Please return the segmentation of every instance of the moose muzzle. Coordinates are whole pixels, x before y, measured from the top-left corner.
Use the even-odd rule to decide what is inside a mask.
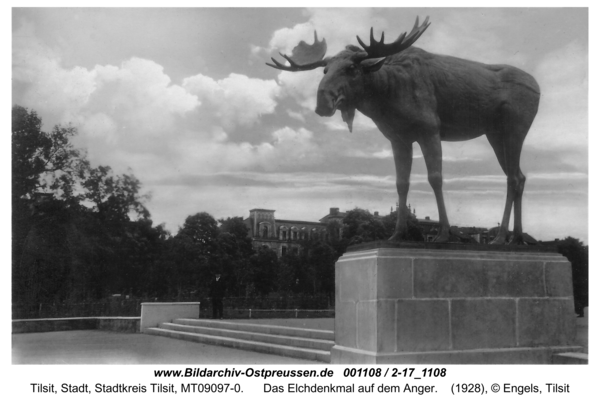
[[[340,107],[344,102],[346,98],[342,95],[337,95],[332,92],[327,90],[319,89],[317,93],[317,105],[315,111],[319,116],[328,117],[332,116]]]

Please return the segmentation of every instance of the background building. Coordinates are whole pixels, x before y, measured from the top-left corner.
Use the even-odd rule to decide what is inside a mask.
[[[310,239],[320,239],[325,240],[327,236],[327,226],[328,220],[316,222],[309,221],[285,220],[275,218],[275,210],[259,209],[252,209],[249,216],[244,221],[249,230],[254,248],[267,247],[275,251],[279,257],[290,253],[297,254],[300,249],[300,241]],[[339,209],[331,208],[330,215],[335,210],[339,213]],[[339,220],[343,219],[343,215]]]

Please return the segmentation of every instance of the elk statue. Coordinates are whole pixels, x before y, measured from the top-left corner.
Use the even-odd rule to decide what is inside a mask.
[[[418,17],[410,34],[403,33],[393,43],[385,44],[383,32],[379,41],[374,38],[372,27],[368,46],[357,36],[361,48],[350,45],[335,56],[324,57],[327,49],[325,38],[319,41],[315,30],[313,46],[302,41],[293,49],[291,57],[280,53],[289,64],[282,63],[273,58],[269,66],[282,70],[296,72],[324,67],[324,75],[318,87],[316,113],[321,116],[331,117],[338,109],[351,132],[356,109],[372,120],[383,134],[391,143],[395,164],[399,206],[406,206],[413,154],[412,145],[416,141],[422,150],[428,173],[428,180],[433,189],[438,207],[440,226],[435,242],[447,242],[450,238],[450,226],[446,211],[442,189],[442,141],[459,141],[470,140],[485,134],[507,178],[507,196],[501,224],[492,244],[523,243],[522,216],[522,197],[526,178],[520,170],[520,156],[524,140],[537,112],[540,95],[539,87],[534,78],[520,69],[506,65],[490,65],[448,56],[429,53],[411,45],[429,28],[428,16],[421,26]],[[407,210],[400,207],[392,241],[403,240],[407,232]],[[508,224],[514,204],[514,236],[509,240]]]

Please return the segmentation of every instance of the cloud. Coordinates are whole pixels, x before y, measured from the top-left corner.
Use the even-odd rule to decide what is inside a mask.
[[[183,87],[192,94],[198,96],[203,105],[203,113],[208,116],[215,116],[219,121],[221,126],[231,129],[238,125],[251,125],[256,123],[261,115],[273,113],[276,106],[276,100],[281,90],[275,80],[264,80],[252,78],[239,74],[232,73],[227,77],[221,80],[216,80],[200,74],[184,79]]]
[[[215,127],[210,134],[201,132],[189,133],[177,142],[176,147],[179,158],[177,165],[177,172],[194,172],[200,174],[208,174],[220,172],[241,171],[250,169],[271,171],[284,171],[292,167],[296,168],[317,163],[324,159],[321,151],[313,141],[313,133],[303,128],[296,130],[286,127],[278,129],[271,133],[271,141],[253,145],[247,142],[237,143],[226,141],[227,137],[222,128]]]
[[[306,120],[305,116],[302,113],[293,111],[288,109],[286,112],[291,118],[298,120],[302,122],[305,122]]]
[[[128,168],[132,154],[163,152],[175,129],[177,121],[200,105],[197,96],[189,93],[183,87],[173,84],[160,65],[152,61],[133,57],[118,66],[106,65],[97,65],[90,69],[79,67],[65,68],[59,55],[37,37],[33,25],[25,23],[13,35],[13,81],[19,84],[23,90],[14,101],[39,113],[47,127],[57,123],[71,124],[78,128],[79,134],[74,140],[77,146],[87,148],[92,162],[96,164],[109,164],[118,170]]]
[[[70,69],[65,69],[60,66],[60,58],[56,53],[37,40],[34,27],[31,23],[24,23],[13,35],[13,64],[12,68],[13,80],[18,82],[27,83],[28,87],[22,102],[42,115],[51,114],[62,121],[68,121],[78,114],[81,109],[88,101],[91,95],[97,89],[96,72],[77,67]]]
[[[183,87],[171,84],[171,79],[163,72],[163,67],[153,61],[137,58],[132,58],[122,63],[120,67],[110,66],[96,66],[94,70],[97,77],[97,90],[94,94],[94,98],[90,102],[89,109],[92,111],[100,109],[109,111],[113,117],[128,128],[129,132],[145,136],[156,136],[173,127],[174,121],[177,117],[193,110],[200,105],[197,97],[187,92]]]
[[[503,10],[494,9],[486,10],[476,9],[478,10],[469,10],[451,11],[445,14],[443,18],[434,20],[424,36],[419,39],[419,45],[431,52],[493,64],[502,63],[517,65],[523,62],[522,56],[516,52],[507,52],[504,46],[507,16]]]
[[[534,74],[538,80],[541,90],[541,100],[538,115],[532,129],[535,133],[531,140],[534,146],[541,149],[576,148],[586,150],[588,143],[588,58],[587,49],[577,42],[573,42],[564,47],[546,55],[539,63]]]
[[[393,154],[391,149],[383,149],[378,151],[370,152],[358,149],[350,150],[345,152],[345,155],[351,157],[363,158],[367,158],[386,159],[393,158]]]

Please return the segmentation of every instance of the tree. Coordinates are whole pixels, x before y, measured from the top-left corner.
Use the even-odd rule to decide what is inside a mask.
[[[315,288],[315,290],[327,294],[330,298],[334,295],[335,289],[335,263],[339,257],[334,248],[328,244],[319,242],[314,245],[309,251],[308,258],[308,265],[313,268]]]
[[[149,199],[149,195],[140,195],[141,183],[130,171],[128,174],[113,176],[112,169],[108,166],[99,166],[96,168],[89,168],[83,175],[83,189],[82,199],[93,203],[93,211],[98,212],[102,219],[110,221],[129,221],[129,215],[131,214],[138,218],[148,219],[150,215],[143,203]]]
[[[124,175],[115,175],[109,166],[91,167],[84,151],[75,149],[70,140],[78,133],[74,127],[55,126],[50,133],[42,132],[42,121],[35,112],[15,105],[12,109],[13,124],[12,133],[13,246],[13,302],[35,304],[47,302],[76,301],[102,298],[112,293],[145,293],[150,287],[144,280],[155,265],[162,264],[160,257],[168,244],[169,236],[160,226],[154,229],[147,210],[143,204],[149,196],[140,194],[142,183],[130,172]]]
[[[572,273],[575,307],[576,313],[583,317],[583,309],[588,306],[589,292],[589,255],[588,246],[584,246],[579,239],[568,237],[558,242],[557,247],[557,251],[567,258],[570,262],[572,266]]]
[[[241,217],[227,217],[229,218],[219,220],[218,251],[220,265],[226,281],[229,295],[248,295],[252,287],[252,278],[249,258],[255,253],[252,245],[252,241],[248,234],[248,229]]]
[[[257,292],[262,295],[266,295],[271,292],[276,290],[277,280],[277,276],[279,265],[277,254],[268,247],[258,249],[256,255],[251,256],[250,261],[252,273],[252,282]]]
[[[85,169],[89,165],[83,151],[74,148],[70,140],[77,132],[75,128],[56,125],[49,134],[41,130],[42,122],[35,111],[30,111],[20,106],[13,106],[12,111],[12,191],[13,199],[31,199],[35,191],[53,191],[64,200],[73,197],[75,183]]]
[[[241,240],[246,239],[250,239],[248,235],[248,228],[244,222],[243,217],[228,217],[225,219],[219,219],[219,231],[222,233],[229,233]]]
[[[343,232],[343,237],[348,241],[349,245],[373,241],[386,239],[386,233],[385,228],[381,220],[377,219],[367,210],[356,208],[347,213],[343,220],[344,227]]]
[[[209,214],[204,211],[187,217],[183,225],[174,238],[169,252],[173,260],[172,271],[172,287],[176,289],[177,294],[180,298],[185,294],[200,290],[206,293],[206,287],[216,272],[221,272],[218,250],[218,239],[219,233],[217,221]]]
[[[181,227],[177,235],[178,238],[186,237],[195,245],[199,248],[199,252],[203,255],[210,255],[216,251],[216,241],[219,234],[217,221],[209,214],[205,212],[201,212],[187,217],[182,228]]]

